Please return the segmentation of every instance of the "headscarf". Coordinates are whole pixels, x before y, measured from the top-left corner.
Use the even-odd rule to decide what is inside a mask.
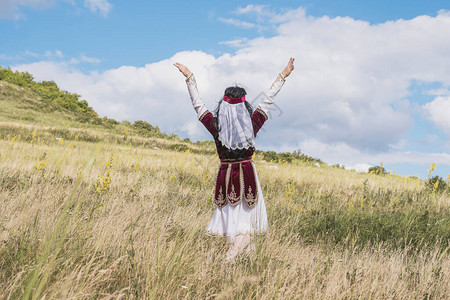
[[[233,150],[239,149],[240,150],[255,147],[253,127],[250,114],[245,105],[245,96],[240,98],[232,98],[225,95],[220,106],[218,117],[219,133],[218,138],[221,143],[226,147]]]

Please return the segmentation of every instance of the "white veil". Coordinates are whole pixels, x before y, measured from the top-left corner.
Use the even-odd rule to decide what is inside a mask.
[[[223,100],[220,106],[218,116],[219,134],[218,138],[223,145],[228,148],[233,150],[240,149],[247,149],[255,146],[253,127],[251,117],[246,107],[244,102],[235,104],[231,104]]]

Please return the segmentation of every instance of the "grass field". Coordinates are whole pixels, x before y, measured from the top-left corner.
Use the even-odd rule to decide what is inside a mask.
[[[128,136],[119,129],[110,130],[64,122],[64,117],[48,114],[42,119],[36,114],[30,122],[23,119],[24,112],[16,112],[23,117],[14,118],[3,109],[20,109],[4,96],[0,104],[0,201],[0,299],[11,299],[343,299],[450,299],[450,194],[428,189],[419,179],[358,173],[341,169],[298,162],[279,164],[265,162],[257,154],[254,158],[266,201],[270,230],[265,236],[255,237],[255,251],[248,256],[241,256],[232,264],[223,263],[228,246],[224,240],[205,236],[205,229],[215,209],[212,199],[218,161],[211,144],[196,144],[167,139]]]

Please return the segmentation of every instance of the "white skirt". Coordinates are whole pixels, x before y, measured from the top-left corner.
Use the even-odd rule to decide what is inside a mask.
[[[242,195],[241,194],[242,199],[237,205],[231,206],[228,202],[223,208],[217,208],[207,228],[206,234],[211,236],[220,237],[225,237],[233,239],[235,236],[243,234],[258,234],[265,233],[268,228],[268,222],[266,209],[260,183],[257,175],[255,171],[256,182],[258,190],[258,199],[257,203],[253,208],[249,208]]]

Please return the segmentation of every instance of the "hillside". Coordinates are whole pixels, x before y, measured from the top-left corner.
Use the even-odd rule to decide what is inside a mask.
[[[10,135],[26,141],[34,140],[38,142],[55,143],[61,139],[68,140],[77,140],[91,142],[112,142],[124,144],[140,145],[146,147],[153,147],[184,150],[188,149],[194,152],[214,153],[212,143],[199,143],[195,144],[179,139],[175,134],[169,135],[160,132],[159,128],[144,121],[137,121],[132,124],[126,121],[120,122],[105,117],[100,119],[96,112],[88,106],[87,101],[78,100],[79,96],[65,91],[60,91],[54,83],[49,84],[48,82],[36,83],[28,73],[10,72],[9,78],[4,74],[8,69],[0,69],[0,91],[0,138]],[[78,105],[67,105],[60,99],[66,95],[74,103],[82,103],[80,110]],[[46,87],[50,86],[51,91],[42,91],[42,86]],[[22,76],[28,80],[21,80]],[[53,96],[42,97],[49,94]]]
[[[332,167],[298,153],[257,152],[254,159],[267,207],[270,230],[267,235],[255,237],[255,249],[248,255],[243,255],[233,264],[224,264],[224,257],[228,247],[224,240],[205,236],[205,228],[215,210],[212,200],[218,162],[212,142],[195,143],[162,133],[156,127],[146,122],[129,123],[100,118],[87,104],[66,106],[43,97],[31,79],[20,85],[2,77],[0,89],[0,229],[0,299],[209,299],[450,299],[450,195],[446,190],[417,179],[391,175],[363,174]]]
[[[101,141],[119,144],[128,144],[180,151],[188,150],[195,153],[202,153],[216,155],[213,141],[192,142],[188,139],[179,139],[175,133],[166,134],[161,132],[158,126],[154,126],[146,121],[140,120],[133,123],[126,121],[119,122],[107,117],[100,118],[93,108],[91,108],[86,100],[81,100],[79,95],[65,91],[60,90],[53,81],[35,82],[31,74],[24,72],[15,72],[0,67],[0,134],[0,138],[10,135],[26,140],[43,140],[47,143],[51,143],[61,139],[70,140],[81,140],[89,142],[97,142]],[[272,151],[261,151],[257,150],[256,153],[261,155],[264,160],[272,162],[287,162],[316,163],[326,165],[320,160],[303,154],[299,151],[279,153]]]

